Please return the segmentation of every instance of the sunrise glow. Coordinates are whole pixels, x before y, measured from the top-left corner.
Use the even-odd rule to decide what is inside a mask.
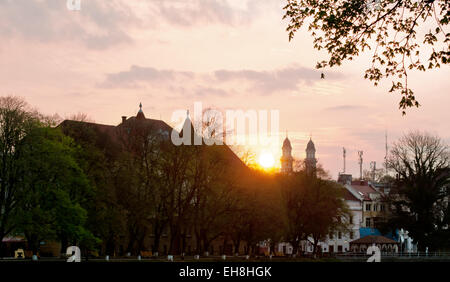
[[[265,152],[261,154],[258,161],[260,165],[264,168],[271,168],[274,166],[275,162],[275,160],[272,154],[268,152]]]

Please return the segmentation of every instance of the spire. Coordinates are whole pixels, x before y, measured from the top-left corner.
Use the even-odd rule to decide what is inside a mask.
[[[282,149],[283,147],[283,149],[287,148],[289,150],[289,154],[290,156],[290,151],[292,148],[291,143],[288,137],[287,132],[286,130],[286,138],[284,140]]]
[[[286,137],[283,143],[282,150],[282,156],[280,160],[281,162],[281,172],[284,173],[291,173],[293,170],[292,146],[288,137],[288,130],[286,130]]]
[[[308,140],[306,151],[309,152],[307,151],[311,151],[315,152],[316,151],[315,148],[314,142],[313,142],[311,138],[310,138],[309,142]]]
[[[186,145],[202,145],[203,143],[202,136],[198,135],[195,129],[189,116],[189,109],[187,109],[186,114],[186,118],[180,131],[179,135],[183,140],[183,144]]]
[[[142,109],[142,103],[139,104],[139,109],[138,113],[136,117],[136,119],[145,119],[145,116]]]
[[[306,168],[306,172],[311,175],[316,176],[316,167],[317,161],[315,157],[315,151],[316,153],[315,146],[312,140],[312,136],[310,134],[310,139],[307,144],[306,150],[306,157],[305,162]]]

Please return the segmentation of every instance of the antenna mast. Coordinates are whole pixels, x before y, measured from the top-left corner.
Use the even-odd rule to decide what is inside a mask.
[[[387,133],[387,129],[385,132],[385,172],[387,176],[388,173],[388,148]]]
[[[343,148],[343,171],[344,175],[346,171],[346,150],[344,146]]]
[[[372,170],[372,181],[375,182],[376,166],[376,161],[371,161],[370,164],[370,166]]]
[[[362,158],[363,154],[363,151],[358,151],[359,158],[360,172],[360,180],[362,180],[363,179],[362,172],[363,156]]]

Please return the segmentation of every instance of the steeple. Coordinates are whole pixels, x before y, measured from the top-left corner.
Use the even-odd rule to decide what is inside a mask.
[[[305,161],[306,171],[308,174],[312,174],[315,175],[316,171],[316,165],[317,161],[315,157],[315,153],[316,151],[315,146],[312,140],[311,136],[310,135],[310,139],[308,143],[307,142],[306,153],[306,157]]]
[[[187,109],[186,114],[186,118],[180,131],[179,137],[184,138],[185,138],[183,145],[202,145],[203,143],[202,137],[198,134],[197,133],[191,120],[189,114],[189,109]]]
[[[137,114],[136,119],[141,120],[146,119],[142,109],[142,103],[140,103],[139,106],[139,110]]]
[[[291,143],[288,137],[288,133],[286,130],[286,137],[283,143],[282,152],[282,156],[280,160],[281,162],[281,172],[284,173],[289,173],[293,171],[293,167],[292,165],[293,161],[292,154],[292,148]]]

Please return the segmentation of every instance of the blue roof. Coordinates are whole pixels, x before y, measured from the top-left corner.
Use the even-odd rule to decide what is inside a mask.
[[[373,235],[384,236],[393,240],[396,240],[397,242],[397,234],[392,234],[392,232],[390,232],[387,234],[381,234],[381,233],[378,229],[374,228],[361,227],[359,230],[360,232],[360,238],[362,238],[369,235]]]
[[[369,235],[381,235],[380,231],[377,229],[373,228],[361,227],[360,230],[360,238],[362,238]]]

